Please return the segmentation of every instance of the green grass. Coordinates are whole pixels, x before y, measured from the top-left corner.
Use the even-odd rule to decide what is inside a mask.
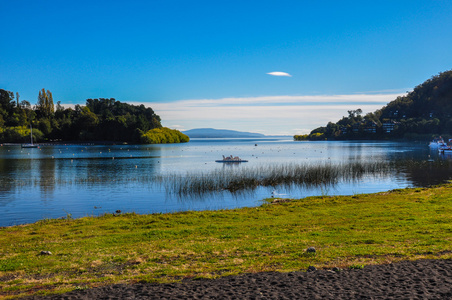
[[[248,272],[305,270],[311,265],[320,268],[361,268],[365,265],[424,258],[452,258],[452,184],[425,189],[406,189],[374,194],[328,197],[313,197],[274,204],[264,204],[259,207],[229,210],[143,215],[134,214],[110,215],[72,219],[45,220],[28,225],[0,228],[0,297],[10,298],[33,294],[57,293],[114,283],[155,282],[169,282],[189,278],[211,278]],[[306,249],[312,246],[316,248],[317,253],[307,253]],[[52,255],[39,255],[41,250],[51,251]]]

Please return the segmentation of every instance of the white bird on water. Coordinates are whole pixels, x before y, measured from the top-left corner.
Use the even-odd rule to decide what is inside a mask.
[[[273,198],[279,196],[287,196],[287,194],[279,194],[275,191],[277,190],[273,190],[272,192],[272,196],[271,197]]]

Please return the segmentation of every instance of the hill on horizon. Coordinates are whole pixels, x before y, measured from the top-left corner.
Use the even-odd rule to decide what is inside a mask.
[[[265,137],[265,135],[257,133],[245,132],[238,131],[232,130],[221,129],[207,128],[196,128],[198,129],[193,129],[182,132],[191,138],[252,138]]]

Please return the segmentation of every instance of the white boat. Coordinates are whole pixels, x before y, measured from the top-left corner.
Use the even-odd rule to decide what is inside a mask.
[[[448,143],[440,144],[437,149],[440,154],[452,154],[452,139],[449,139]]]
[[[38,148],[38,146],[34,144],[22,144],[21,147],[24,148]]]
[[[434,149],[442,147],[447,147],[447,145],[444,141],[442,137],[441,136],[438,138],[436,138],[432,140],[429,144],[429,147]]]
[[[234,157],[232,155],[227,157],[226,158],[223,154],[223,159],[221,160],[217,160],[214,162],[225,163],[234,163],[249,162],[246,160],[240,159],[238,156]]]
[[[440,154],[452,154],[452,147],[450,146],[446,146],[444,147],[440,147],[438,150]]]
[[[31,143],[29,144],[22,144],[21,147],[24,148],[38,148],[38,145],[33,144],[32,128],[31,123],[30,125],[30,135]]]

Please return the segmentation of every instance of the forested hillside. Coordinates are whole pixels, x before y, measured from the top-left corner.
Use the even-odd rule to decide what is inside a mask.
[[[299,136],[293,137],[297,140],[307,139],[312,140],[340,139],[429,139],[433,136],[438,135],[442,135],[446,137],[452,137],[452,69],[432,77],[423,83],[415,87],[413,91],[404,96],[399,97],[377,111],[362,116],[362,109],[348,110],[348,116],[343,118],[336,123],[329,122],[327,126],[314,129],[309,135]]]
[[[189,139],[178,131],[162,128],[159,117],[151,108],[147,108],[143,105],[137,106],[119,102],[112,98],[108,99],[86,99],[86,106],[75,105],[74,109],[62,107],[58,101],[54,106],[52,93],[43,89],[39,91],[37,104],[33,106],[27,101],[19,101],[19,94],[0,89],[0,142],[30,142],[30,124],[33,129],[33,138],[35,142],[66,141],[97,141],[143,143],[149,143],[157,141],[161,143],[176,142],[185,142]],[[160,129],[157,133],[153,129]],[[151,137],[156,134],[155,138]]]

